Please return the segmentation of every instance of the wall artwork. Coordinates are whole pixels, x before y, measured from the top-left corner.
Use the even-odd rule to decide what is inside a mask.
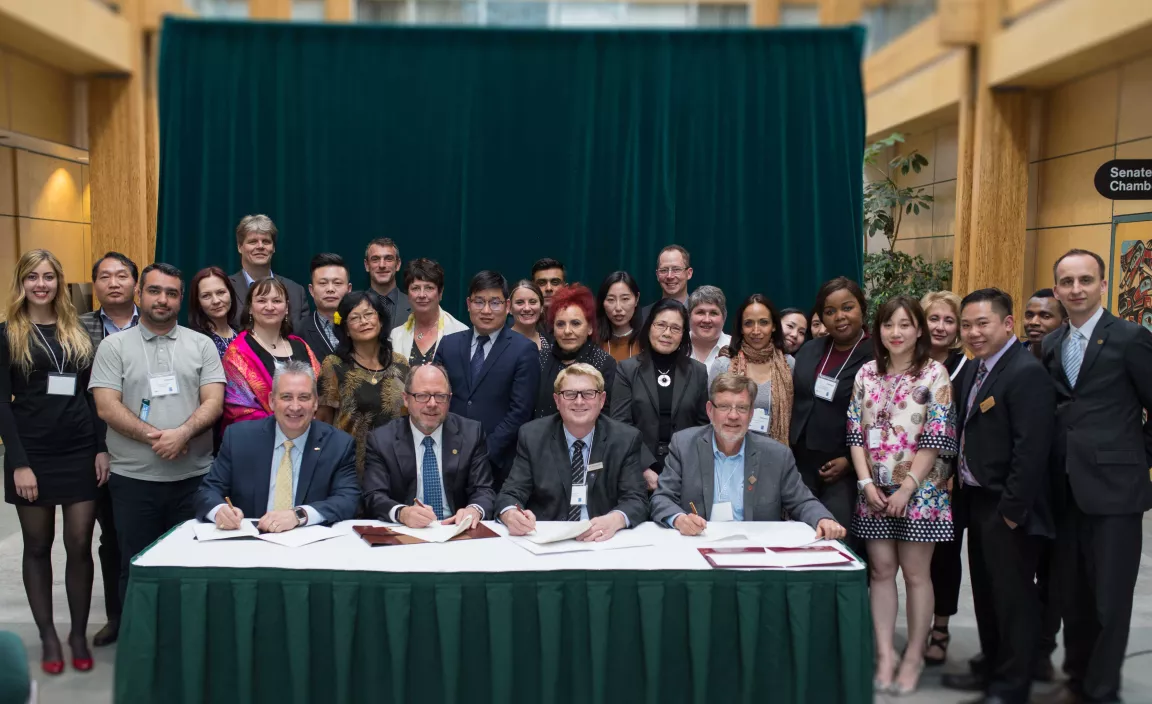
[[[1113,233],[1112,274],[1110,283],[1111,295],[1111,310],[1120,318],[1141,324],[1152,331],[1152,236],[1152,219],[1138,221],[1116,222]]]

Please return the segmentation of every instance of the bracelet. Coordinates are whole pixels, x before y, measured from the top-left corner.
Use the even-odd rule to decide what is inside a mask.
[[[916,486],[917,490],[921,489],[921,482],[912,472],[908,472],[906,478],[912,479]]]

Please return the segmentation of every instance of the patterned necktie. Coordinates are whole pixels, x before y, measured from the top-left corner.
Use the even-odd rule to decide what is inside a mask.
[[[583,456],[583,449],[585,445],[583,441],[578,439],[574,442],[571,457],[571,477],[573,486],[582,485],[586,484],[586,474]],[[570,505],[568,521],[579,521],[583,507],[579,505]]]
[[[290,440],[286,440],[283,445],[284,451],[276,473],[273,507],[275,511],[290,510],[294,508],[293,485],[293,472],[291,452],[295,444]]]
[[[446,519],[443,501],[443,495],[436,457],[433,451],[434,440],[430,436],[426,436],[423,441],[424,452],[422,463],[422,485],[424,498],[423,502],[432,509],[438,520]]]
[[[1079,330],[1072,330],[1065,341],[1062,352],[1062,361],[1068,382],[1073,390],[1076,386],[1084,352],[1081,341],[1085,339]]]
[[[470,361],[470,371],[473,382],[477,379],[482,369],[485,359],[484,348],[491,338],[487,335],[481,335],[476,337],[476,350]]]
[[[973,405],[981,387],[987,376],[988,370],[984,362],[982,360],[979,364],[973,387],[971,391],[966,405],[965,418],[970,414]],[[966,432],[961,438],[960,456],[958,465],[962,483],[971,486],[979,486],[973,475],[967,465],[964,448],[965,446]]]

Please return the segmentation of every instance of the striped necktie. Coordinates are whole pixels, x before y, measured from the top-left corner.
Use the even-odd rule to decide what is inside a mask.
[[[585,444],[582,440],[577,439],[573,445],[571,460],[571,477],[573,486],[586,485],[587,476],[582,452]],[[570,505],[568,521],[579,521],[581,516],[581,511],[583,507],[579,505]]]
[[[1084,354],[1084,348],[1080,342],[1085,339],[1080,330],[1072,330],[1064,342],[1062,353],[1062,362],[1070,388],[1075,389]]]

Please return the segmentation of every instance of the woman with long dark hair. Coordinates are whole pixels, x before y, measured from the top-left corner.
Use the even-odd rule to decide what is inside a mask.
[[[555,379],[561,370],[578,362],[590,364],[604,377],[607,407],[611,408],[611,393],[617,368],[616,361],[599,347],[597,333],[597,312],[595,300],[590,290],[581,284],[575,283],[559,289],[554,293],[548,311],[548,318],[554,342],[549,352],[541,351],[541,383],[534,414],[537,419],[557,412],[553,394]]]
[[[804,343],[811,339],[809,328],[809,316],[800,309],[792,307],[783,309],[780,312],[784,338],[784,349],[789,355],[794,355]]]
[[[60,261],[45,249],[27,251],[16,264],[6,322],[0,324],[0,435],[4,444],[5,502],[15,505],[23,539],[22,571],[25,590],[42,643],[42,669],[46,674],[60,674],[64,668],[63,650],[53,622],[53,583],[51,551],[54,542],[56,506],[62,507],[66,563],[64,580],[71,622],[68,640],[74,668],[84,672],[94,667],[86,637],[93,578],[92,540],[98,487],[108,481],[110,458],[104,445],[104,425],[99,421],[88,387],[94,350],[68,294]]]
[[[601,284],[597,297],[598,333],[602,350],[609,353],[618,363],[633,357],[640,353],[640,329],[644,321],[642,317],[639,302],[640,290],[634,278],[627,271],[615,271],[608,275]]]
[[[339,327],[343,340],[334,353],[326,358],[319,378],[321,393],[317,417],[352,435],[356,441],[357,475],[362,479],[366,437],[370,431],[402,415],[404,404],[404,383],[409,367],[407,357],[393,352],[389,337],[391,329],[387,311],[382,298],[372,290],[348,292],[341,300],[333,320]]]
[[[640,331],[640,354],[620,363],[615,379],[612,397],[611,418],[640,429],[642,439],[641,462],[649,492],[655,491],[673,433],[683,429],[707,424],[708,379],[706,369],[691,358],[691,343],[688,332],[689,316],[685,306],[674,299],[661,299],[652,308]]]
[[[227,349],[238,333],[230,325],[235,316],[238,303],[231,282],[223,270],[215,266],[210,266],[199,271],[193,278],[189,287],[189,327],[211,337],[222,359]]]
[[[779,442],[787,444],[794,395],[791,369],[795,360],[784,352],[784,338],[779,314],[772,301],[762,294],[752,294],[739,306],[730,344],[721,350],[709,371],[710,380],[727,371],[752,378],[758,385],[750,431],[768,435]]]

